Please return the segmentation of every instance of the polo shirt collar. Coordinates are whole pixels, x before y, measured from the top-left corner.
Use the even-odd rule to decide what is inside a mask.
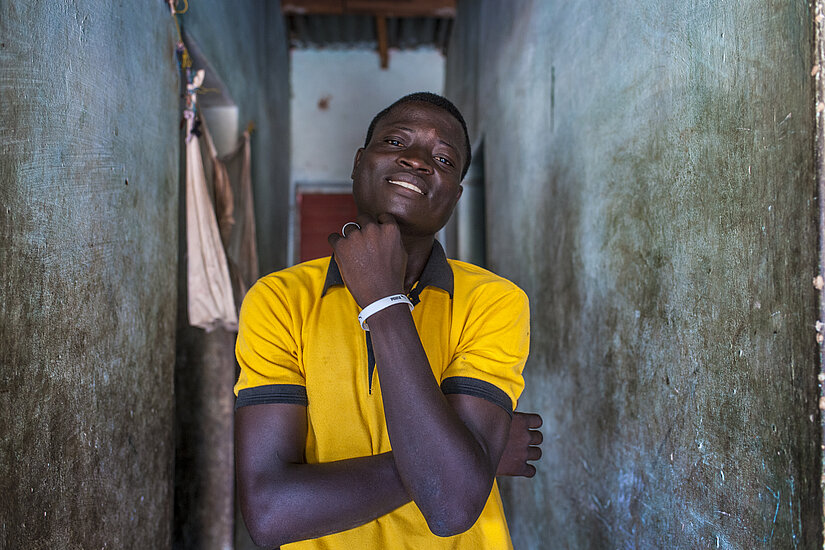
[[[446,255],[440,243],[436,240],[433,245],[431,253],[419,279],[410,294],[410,298],[414,304],[418,302],[418,295],[428,286],[434,286],[447,292],[451,298],[453,297],[454,283],[453,273],[447,261]],[[342,277],[333,256],[330,260],[323,289],[322,297],[330,287],[344,284]]]

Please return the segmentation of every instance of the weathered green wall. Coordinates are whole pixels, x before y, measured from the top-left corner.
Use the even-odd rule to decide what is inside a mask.
[[[536,478],[505,484],[505,497],[516,548],[821,548],[820,447],[815,331],[816,302],[811,280],[817,272],[813,156],[812,20],[805,2],[744,0],[739,2],[616,1],[544,2],[462,1],[447,63],[447,91],[468,115],[476,137],[484,136],[489,258],[490,267],[520,283],[531,297],[533,324],[527,388],[520,409],[538,409],[545,417],[545,453]]]
[[[193,40],[227,88],[238,109],[241,132],[250,119],[256,124],[251,140],[252,179],[255,204],[257,243],[261,275],[285,267],[288,224],[289,187],[289,61],[285,27],[279,3],[266,0],[245,1],[241,8],[237,3],[210,0],[190,3],[189,9],[181,18],[183,31]],[[176,414],[175,503],[173,547],[182,550],[220,550],[251,545],[240,517],[236,526],[234,508],[233,415],[234,400],[233,387],[237,375],[234,354],[235,334],[218,329],[210,333],[189,326],[186,312],[185,227],[181,224],[181,242],[176,364],[175,368]],[[181,208],[181,222],[186,218]]]
[[[168,548],[171,540],[172,502],[174,329],[175,323],[178,191],[178,78],[174,55],[174,26],[163,2],[146,3],[63,0],[40,2],[5,0],[0,3],[0,426],[0,547],[9,549],[68,548]]]

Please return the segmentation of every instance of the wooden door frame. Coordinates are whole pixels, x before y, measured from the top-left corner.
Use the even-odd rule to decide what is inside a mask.
[[[290,265],[294,265],[300,262],[301,230],[301,215],[298,198],[302,194],[352,194],[352,181],[344,182],[296,182],[294,189],[293,199],[295,207],[292,223],[292,231],[293,235],[292,242],[293,247],[291,257],[289,259]]]

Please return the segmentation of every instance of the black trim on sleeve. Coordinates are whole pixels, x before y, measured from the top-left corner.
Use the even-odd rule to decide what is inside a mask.
[[[481,398],[501,407],[512,417],[513,412],[511,399],[504,391],[492,384],[482,380],[469,377],[456,376],[444,379],[441,384],[442,393],[446,395],[453,394],[461,394]]]
[[[241,407],[252,405],[265,404],[294,404],[307,406],[308,402],[306,390],[304,386],[292,384],[273,384],[242,389],[239,391],[235,406],[235,410]]]

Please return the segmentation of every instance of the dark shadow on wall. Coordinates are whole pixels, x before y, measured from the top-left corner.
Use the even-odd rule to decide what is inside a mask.
[[[184,152],[181,144],[178,295],[176,343],[175,390],[176,423],[175,490],[173,547],[180,550],[250,548],[243,524],[235,521],[233,434],[234,385],[237,375],[234,353],[235,333],[219,329],[209,332],[189,326],[187,315],[185,210],[184,193],[185,179]],[[200,55],[208,61],[208,68],[220,76],[221,88],[237,107],[239,123],[253,121],[256,125],[251,140],[252,180],[257,231],[257,246],[261,273],[284,267],[288,216],[289,150],[282,145],[289,134],[289,63],[284,25],[279,4],[260,0],[245,3],[243,9],[224,2],[197,2],[181,17],[183,30],[197,43]]]
[[[234,484],[232,434],[233,385],[235,380],[234,333],[218,328],[208,333],[200,328],[189,326],[187,311],[186,230],[185,156],[184,133],[181,137],[181,162],[179,223],[178,288],[175,383],[175,498],[173,528],[173,547],[177,549],[231,548],[234,536]]]

